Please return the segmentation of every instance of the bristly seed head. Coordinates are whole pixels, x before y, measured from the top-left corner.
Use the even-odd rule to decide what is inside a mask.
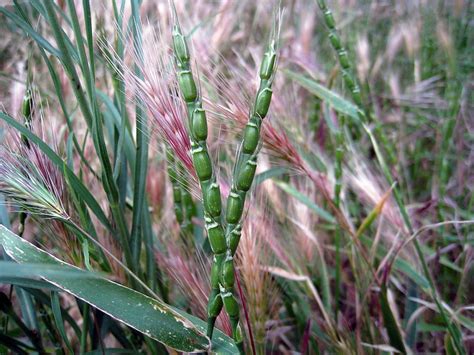
[[[14,206],[35,216],[40,216],[43,218],[50,218],[66,220],[70,219],[63,202],[65,195],[65,185],[61,175],[57,169],[43,153],[35,145],[31,145],[29,148],[19,142],[14,151],[4,146],[0,146],[0,190]]]
[[[132,88],[132,92],[127,94],[132,101],[141,101],[148,111],[152,120],[149,126],[153,133],[157,134],[161,140],[165,141],[178,159],[182,162],[187,171],[194,175],[194,170],[190,154],[190,143],[186,127],[186,110],[179,97],[179,86],[173,69],[173,65],[169,55],[169,46],[159,34],[152,31],[143,34],[143,54],[135,50],[130,53],[141,72],[141,76],[137,75],[134,70],[127,65],[124,59],[119,56],[111,43],[103,42],[101,44],[105,56],[115,73],[126,83],[126,87]],[[173,43],[174,46],[178,45],[182,51],[182,56],[187,56],[187,49],[179,43]],[[127,34],[122,34],[124,41],[128,41]]]

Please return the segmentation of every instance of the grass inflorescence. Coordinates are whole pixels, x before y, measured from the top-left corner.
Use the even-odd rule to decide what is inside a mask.
[[[473,4],[468,0],[399,1],[395,2],[327,0],[275,1],[114,1],[109,2],[36,0],[7,2],[0,7],[0,122],[0,353],[215,353],[219,354],[416,353],[470,354],[473,350],[472,296],[474,199],[472,102]]]

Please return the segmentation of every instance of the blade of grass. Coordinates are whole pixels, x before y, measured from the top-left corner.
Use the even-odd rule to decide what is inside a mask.
[[[146,197],[145,195],[148,153],[148,139],[147,134],[148,130],[146,113],[143,108],[143,105],[138,97],[135,109],[136,119],[136,145],[135,168],[132,223],[131,236],[132,250],[134,262],[138,264],[141,246],[141,235],[143,231],[141,227],[142,223],[142,213],[149,213],[144,209]],[[131,0],[132,15],[131,22],[133,38],[134,51],[138,53],[138,58],[142,58],[143,54],[141,34],[141,23],[139,17],[139,2],[136,0]],[[138,77],[142,77],[139,67],[140,63],[135,63],[135,73]]]
[[[58,46],[62,53],[61,60],[70,79],[73,91],[77,99],[83,115],[92,133],[94,145],[102,166],[102,182],[110,203],[110,207],[119,233],[122,248],[127,264],[132,270],[136,270],[137,266],[134,262],[129,242],[130,239],[123,211],[120,207],[118,188],[113,178],[113,174],[108,152],[104,139],[103,126],[102,128],[103,120],[96,104],[95,95],[93,95],[91,104],[90,106],[82,90],[82,86],[67,46],[67,40],[57,20],[52,0],[45,0],[44,5]]]
[[[67,292],[72,294],[129,326],[156,340],[165,344],[170,347],[181,351],[190,352],[209,349],[209,339],[200,332],[186,317],[179,314],[160,301],[148,297],[138,292],[101,277],[81,277],[80,279],[57,275],[53,277],[49,275],[42,278]],[[18,262],[34,262],[58,268],[62,267],[67,272],[84,273],[81,270],[63,262],[15,235],[0,225],[0,243],[8,254]],[[39,267],[37,272],[41,274]]]
[[[384,320],[384,324],[387,331],[389,337],[390,343],[393,347],[402,353],[406,355],[407,351],[400,328],[396,320],[391,307],[388,300],[388,291],[386,286],[386,282],[383,282],[380,292],[379,300],[381,305],[382,315]]]
[[[309,198],[295,188],[291,185],[283,182],[276,182],[277,186],[287,193],[294,197],[299,201],[305,205],[311,210],[319,216],[326,221],[330,223],[335,223],[335,218],[328,212],[317,205]]]
[[[315,80],[307,77],[301,74],[289,70],[282,71],[291,79],[295,81],[310,92],[322,100],[328,103],[335,110],[341,114],[349,116],[357,122],[359,121],[358,110],[357,106],[348,101],[333,91],[328,89],[315,81]]]
[[[66,331],[64,327],[64,322],[62,317],[60,303],[59,296],[57,292],[51,292],[51,307],[53,314],[54,320],[58,331],[64,343],[71,353],[75,352],[74,351],[68,338],[67,335]]]

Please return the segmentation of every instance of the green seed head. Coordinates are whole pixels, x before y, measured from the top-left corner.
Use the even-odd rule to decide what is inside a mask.
[[[221,202],[221,197],[219,185],[216,183],[212,183],[209,187],[205,195],[205,201],[206,209],[208,214],[213,217],[217,217],[220,216],[222,207]]]
[[[237,193],[232,191],[229,195],[227,204],[227,208],[226,219],[229,224],[234,224],[238,223],[242,215],[243,211],[243,202],[241,197]]]
[[[182,199],[182,195],[181,190],[179,186],[174,186],[173,189],[173,199],[175,203],[181,203]]]
[[[215,255],[211,269],[211,288],[218,288],[219,286],[219,279],[221,267],[225,254],[221,254],[219,255]]]
[[[345,83],[349,89],[349,90],[353,91],[356,86],[355,82],[353,79],[351,75],[347,70],[343,69],[342,71],[342,75]]]
[[[236,344],[241,343],[242,343],[243,339],[242,331],[241,328],[240,323],[239,321],[235,327],[235,329],[233,337]]]
[[[259,128],[256,123],[252,122],[249,122],[246,127],[245,130],[243,142],[243,152],[247,154],[252,154],[255,150],[258,145],[259,139]]]
[[[323,10],[323,11],[327,9],[326,5],[325,0],[318,0],[318,4],[321,10]]]
[[[174,52],[177,58],[180,62],[188,62],[190,58],[190,57],[185,37],[180,32],[176,27],[175,28],[172,35],[173,39],[173,44]]]
[[[355,86],[352,90],[352,95],[354,102],[357,106],[361,106],[362,104],[362,100],[360,90],[358,86]]]
[[[238,189],[244,191],[248,191],[250,188],[252,184],[254,177],[257,165],[255,159],[249,159],[241,169],[238,176],[236,185]]]
[[[174,207],[174,209],[176,217],[177,222],[181,224],[182,223],[184,219],[183,217],[183,213],[180,205],[179,204],[175,204]]]
[[[32,98],[31,91],[30,89],[26,89],[25,95],[22,102],[21,111],[22,115],[26,122],[30,122],[31,121],[31,117],[33,102]]]
[[[344,152],[342,148],[343,147],[339,147],[336,149],[335,156],[336,160],[338,161],[342,161]]]
[[[183,70],[185,71],[180,71],[178,75],[179,75],[178,81],[185,101],[189,103],[194,101],[197,97],[197,90],[195,82],[192,73],[188,70]]]
[[[201,182],[209,180],[212,176],[212,165],[211,160],[208,153],[206,149],[200,146],[196,146],[198,147],[192,149],[191,153],[192,153],[193,162],[198,178]]]
[[[326,24],[329,29],[335,29],[335,21],[333,16],[331,12],[327,7],[323,12],[324,12],[324,16]]]
[[[182,198],[187,217],[189,220],[194,216],[196,215],[196,207],[191,195],[188,191],[184,190],[182,194]]]
[[[260,78],[266,80],[270,79],[271,76],[274,70],[275,63],[276,59],[276,53],[273,49],[269,51],[267,51],[264,55],[264,57],[261,63],[260,72]]]
[[[258,94],[256,102],[255,111],[262,119],[267,115],[269,108],[272,96],[272,92],[271,88],[267,87],[268,88],[265,88]]]
[[[207,138],[208,132],[207,121],[205,111],[201,108],[196,108],[193,113],[192,116],[192,133],[196,140],[201,141],[205,141]]]

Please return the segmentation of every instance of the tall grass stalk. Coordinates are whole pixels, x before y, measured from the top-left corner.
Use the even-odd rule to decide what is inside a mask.
[[[116,222],[127,265],[134,270],[136,269],[132,255],[129,241],[130,239],[123,213],[120,207],[118,189],[113,178],[113,173],[104,139],[102,116],[97,108],[96,102],[93,98],[92,103],[94,108],[92,109],[83,92],[81,83],[70,54],[69,48],[66,44],[63,32],[58,22],[52,0],[46,0],[44,4],[56,40],[62,54],[61,60],[68,75],[75,95],[82,113],[92,134],[93,141],[100,160],[102,165],[102,182],[109,198],[110,206],[113,216]]]
[[[335,181],[334,204],[337,209],[340,209],[341,205],[342,176],[343,172],[343,166],[345,143],[345,118],[341,115],[339,118],[339,123],[336,134],[335,141],[336,146],[335,151]],[[335,259],[335,265],[336,269],[335,276],[335,291],[334,295],[335,309],[335,318],[337,323],[340,296],[341,280],[341,271],[342,267],[341,262],[341,245],[342,229],[338,228],[335,232],[335,246],[336,250]]]

